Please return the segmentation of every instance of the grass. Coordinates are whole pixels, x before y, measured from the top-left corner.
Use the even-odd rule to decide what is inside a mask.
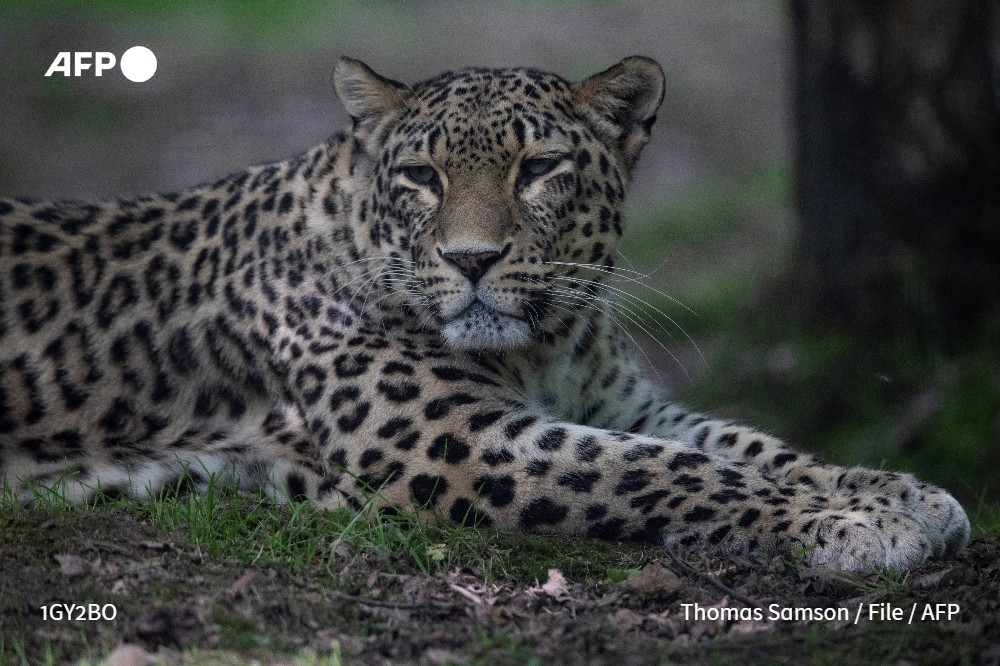
[[[645,546],[617,545],[601,541],[499,534],[495,529],[459,525],[443,520],[418,520],[414,512],[377,508],[375,494],[359,512],[346,509],[327,511],[307,502],[277,503],[261,494],[242,493],[221,475],[212,475],[204,493],[183,493],[177,485],[145,499],[99,497],[95,503],[87,505],[70,502],[60,488],[36,489],[34,501],[19,503],[7,487],[0,489],[0,513],[11,515],[20,511],[55,512],[124,511],[168,534],[179,535],[203,558],[266,567],[280,567],[297,573],[325,568],[332,575],[348,563],[363,556],[367,565],[385,571],[411,570],[427,575],[461,566],[482,571],[486,579],[546,580],[549,568],[559,568],[572,579],[613,579],[617,572],[636,570],[647,558]]]
[[[13,662],[25,666],[33,663],[48,666],[56,663],[55,659],[52,653],[51,645],[47,645],[45,652],[41,660],[34,658],[29,661],[25,644],[25,639],[21,636],[6,636],[0,632],[0,657],[13,658]]]
[[[417,520],[412,512],[378,509],[374,494],[360,511],[320,509],[309,503],[277,503],[260,494],[243,494],[222,475],[211,476],[204,493],[182,493],[182,483],[144,499],[99,496],[92,504],[70,502],[63,483],[51,488],[35,487],[34,500],[18,501],[8,486],[0,487],[0,514],[7,518],[6,525],[0,522],[0,543],[16,541],[44,552],[67,552],[62,528],[25,533],[24,525],[65,525],[65,518],[86,513],[126,513],[161,532],[163,542],[176,543],[195,559],[218,563],[234,562],[259,568],[278,568],[352,593],[372,571],[424,575],[464,568],[482,572],[484,580],[524,586],[546,581],[548,569],[559,568],[572,580],[618,581],[637,571],[647,558],[648,546],[518,535],[499,535],[496,530]],[[214,614],[211,621],[220,628],[217,644],[210,651],[186,647],[182,663],[238,663],[231,655],[294,654],[294,664],[341,664],[338,647],[322,656],[295,648],[282,634],[223,609]],[[28,622],[22,621],[0,638],[0,664],[60,663],[58,655],[34,642],[34,648],[26,651]],[[510,663],[531,663],[531,650],[511,637],[483,637],[482,656],[498,652]],[[161,599],[152,586],[148,600],[151,604],[170,603],[171,591],[165,588]],[[88,648],[83,653],[99,664],[103,657]],[[0,606],[6,595],[0,589]]]
[[[185,666],[238,666],[249,662],[245,655],[224,648],[216,649],[206,649],[194,648],[177,655],[175,663]],[[331,649],[331,654],[323,656],[310,649],[304,649],[299,651],[294,655],[280,662],[289,666],[341,666],[344,662],[339,644],[335,641]],[[89,660],[85,659],[77,662],[77,666],[99,666],[106,663],[104,659]],[[248,663],[266,663],[268,659],[264,658],[258,661],[252,661]]]
[[[984,489],[975,505],[969,508],[969,514],[970,520],[974,534],[985,538],[994,537],[1000,537],[1000,504],[990,502],[987,498],[986,491]]]
[[[184,493],[180,483],[145,499],[100,496],[92,504],[78,504],[67,499],[65,480],[51,488],[33,487],[34,499],[20,502],[8,486],[0,487],[0,515],[7,517],[7,524],[0,523],[0,543],[17,541],[29,547],[34,533],[43,543],[42,551],[62,552],[61,536],[48,530],[24,534],[23,524],[62,524],[59,520],[84,513],[126,513],[162,532],[164,541],[177,541],[198,560],[280,569],[326,581],[335,587],[355,585],[356,572],[385,571],[428,575],[458,567],[474,567],[490,579],[559,565],[547,546],[533,553],[529,536],[519,539],[517,548],[506,546],[493,530],[417,521],[411,513],[377,509],[374,494],[361,511],[326,511],[308,503],[277,503],[261,494],[244,494],[223,475],[212,475],[203,493]],[[186,650],[183,663],[242,663],[232,655],[295,653],[294,664],[325,666],[342,663],[337,644],[326,657],[299,650],[280,633],[261,627],[239,615],[220,610],[212,619],[220,628],[218,643],[212,651]],[[23,621],[0,635],[0,663],[28,664],[60,662],[47,644],[42,654],[36,641],[33,649],[27,649],[28,637],[23,633],[31,623]],[[606,566],[597,558],[595,574]],[[103,657],[86,651],[99,664]],[[6,594],[0,589],[0,606]]]
[[[531,647],[523,643],[518,637],[503,633],[491,634],[481,628],[479,633],[481,644],[469,661],[470,666],[475,666],[493,664],[500,658],[504,663],[521,664],[525,666],[541,666],[544,662],[536,655]]]

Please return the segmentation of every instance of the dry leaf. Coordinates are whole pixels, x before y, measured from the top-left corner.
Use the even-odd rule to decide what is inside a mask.
[[[460,663],[461,659],[461,655],[446,649],[431,647],[426,650],[423,655],[423,660],[430,664],[445,664]]]
[[[257,574],[254,570],[247,569],[241,577],[235,581],[228,591],[228,595],[234,598],[242,597],[246,592],[250,584]]]
[[[621,584],[630,591],[642,594],[650,594],[654,593],[669,594],[677,591],[680,587],[681,583],[678,577],[670,570],[658,563],[649,563],[641,569],[640,573],[625,580]]]
[[[480,605],[484,602],[478,595],[462,586],[452,583],[448,585],[452,590],[464,597],[475,605]]]
[[[621,608],[610,615],[610,620],[617,628],[620,632],[624,633],[641,627],[646,616],[631,609]]]
[[[955,571],[955,567],[950,567],[945,569],[920,576],[912,580],[911,585],[916,588],[928,588],[937,587],[951,575]]]
[[[139,645],[123,643],[114,649],[101,665],[104,666],[144,666],[153,662],[154,656],[147,652]]]
[[[570,594],[567,585],[567,581],[559,569],[548,569],[548,581],[541,586],[541,591],[547,595],[556,599],[569,598]]]
[[[62,574],[71,577],[75,577],[83,575],[88,570],[85,562],[81,557],[70,554],[57,554],[53,557],[60,565],[60,570]]]
[[[767,621],[759,621],[747,620],[733,623],[729,628],[729,632],[734,635],[750,634],[772,629],[772,623]]]

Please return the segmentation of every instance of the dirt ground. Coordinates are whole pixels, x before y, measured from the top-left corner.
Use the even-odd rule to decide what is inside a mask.
[[[364,552],[345,559],[335,572],[323,568],[298,574],[204,557],[184,539],[160,532],[124,513],[44,513],[26,510],[0,521],[0,631],[10,647],[13,638],[30,663],[58,663],[107,657],[107,664],[180,663],[301,663],[302,655],[361,664],[635,664],[724,662],[798,663],[999,664],[1000,656],[1000,543],[977,541],[957,560],[931,563],[900,578],[854,577],[823,569],[802,568],[780,559],[768,561],[680,554],[651,546],[621,546],[646,563],[622,581],[565,579],[555,561],[546,580],[484,580],[483,572],[464,568],[426,577],[402,565],[390,573],[368,564]],[[811,608],[835,616],[842,607],[849,619],[798,621],[780,616]],[[87,619],[57,617],[64,603],[84,607]]]

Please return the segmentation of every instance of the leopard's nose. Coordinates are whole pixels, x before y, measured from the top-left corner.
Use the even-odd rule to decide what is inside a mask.
[[[457,250],[443,251],[438,247],[438,252],[442,259],[456,267],[461,274],[474,284],[478,282],[486,272],[510,251],[509,243],[501,250],[484,250],[480,249],[468,250]]]

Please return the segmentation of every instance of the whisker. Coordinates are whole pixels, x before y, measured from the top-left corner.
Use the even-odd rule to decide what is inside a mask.
[[[658,266],[645,274],[647,279],[658,273],[669,260],[669,257],[664,257]],[[631,267],[633,273],[640,274],[632,262],[620,249],[616,249],[616,254]]]
[[[552,276],[553,278],[600,286],[633,301],[637,301],[664,318],[678,330],[682,333],[698,354],[703,364],[707,367],[708,362],[702,351],[689,333],[674,319],[647,301],[637,296],[617,287],[592,280],[570,276]],[[692,309],[675,298],[656,288],[635,278],[625,275],[617,275],[611,271],[615,270],[594,264],[580,264],[568,262],[545,262],[554,264],[572,266],[581,266],[607,272],[606,274],[612,275],[628,282],[637,284],[661,296],[682,307],[696,316],[699,316]],[[649,276],[637,272],[618,268],[619,271],[631,272],[644,278]],[[674,335],[660,325],[659,330],[671,337]]]
[[[631,270],[620,268],[622,267],[614,268],[593,264],[569,262],[550,262],[542,262],[551,265],[559,265],[573,267],[580,267],[595,270],[614,277],[637,284],[667,299],[686,310],[692,314],[698,316],[696,312],[682,302],[666,293],[642,281],[649,278],[652,274],[646,274]],[[638,279],[627,275],[622,275],[623,272],[630,273],[639,276]]]
[[[691,375],[680,360],[648,327],[659,325],[662,330],[662,324],[647,321],[648,313],[644,311],[634,312],[624,303],[586,291],[548,284],[548,292],[552,295],[572,300],[572,302],[564,301],[567,305],[586,308],[605,313],[609,318],[638,348],[649,364],[655,375],[662,380],[656,367],[634,336],[622,322],[629,322],[640,330],[668,354],[690,381]],[[568,281],[594,287],[606,287],[602,283],[578,278],[568,278],[564,276],[553,276],[566,278]],[[700,350],[687,333],[673,320],[649,304],[651,309],[665,317],[682,331],[701,356]],[[540,284],[544,284],[543,280],[531,280]],[[605,307],[599,307],[598,303]]]
[[[663,317],[679,329],[681,329],[680,325],[668,315],[658,308],[637,296],[618,288],[593,281],[573,277],[561,276],[554,276],[553,279],[568,281],[579,284],[591,285],[612,291],[624,298],[638,303],[644,306],[653,312]],[[672,333],[661,326],[660,331],[667,335],[673,337]],[[642,312],[646,315],[646,310]],[[656,323],[655,318],[652,323]]]
[[[656,377],[661,383],[665,383],[651,359],[627,327],[623,325],[614,311],[606,311],[587,301],[577,294],[573,296],[583,302],[576,304],[606,313],[610,321],[615,325],[629,338],[645,359]],[[664,347],[667,352],[680,367],[686,376],[690,377],[686,370],[677,358],[668,350]],[[639,328],[650,337],[656,338],[649,333],[649,331],[640,325]],[[663,345],[657,340],[662,348]]]
[[[678,330],[680,331],[697,352],[703,363],[707,368],[708,362],[700,348],[690,335],[678,322],[658,308],[641,298],[616,287],[578,278],[562,276],[555,276],[554,279],[560,279],[573,282],[604,287],[622,296],[626,301],[608,299],[608,305],[619,310],[626,310],[646,324],[672,338],[675,336],[660,322],[649,311],[664,318]],[[637,302],[648,308],[648,311],[640,309],[638,313],[630,309],[628,301]],[[676,360],[673,354],[657,340],[661,347]],[[678,363],[689,378],[689,374],[682,365]],[[635,321],[638,326],[640,321]],[[654,335],[649,336],[657,339]]]

